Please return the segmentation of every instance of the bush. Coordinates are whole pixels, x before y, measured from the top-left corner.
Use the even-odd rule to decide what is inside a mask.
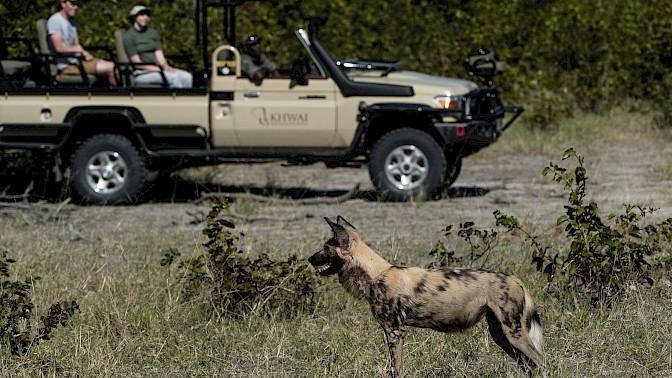
[[[358,1],[312,1],[275,0],[266,2],[242,2],[236,9],[236,34],[256,33],[264,36],[266,52],[279,64],[288,66],[298,54],[284,41],[311,16],[329,15],[329,22],[321,32],[323,41],[336,59],[357,56],[364,58],[404,61],[403,68],[441,75],[468,78],[461,64],[472,48],[492,48],[509,63],[505,75],[495,78],[508,102],[524,104],[529,110],[524,117],[534,125],[572,115],[574,110],[549,112],[547,91],[553,95],[550,106],[561,109],[574,107],[584,111],[599,111],[621,102],[625,98],[651,98],[652,94],[668,95],[658,84],[668,73],[672,55],[669,42],[672,38],[672,20],[664,10],[669,8],[668,0],[614,0],[606,4],[580,0],[507,0],[484,2],[453,0],[440,1],[420,0],[392,0],[384,2]],[[196,43],[194,28],[195,1],[191,0],[159,1],[150,4],[156,13],[151,25],[162,33],[163,45],[168,55],[187,53],[196,67],[204,68]],[[113,31],[118,28],[129,28],[127,14],[132,2],[93,0],[83,3],[76,17],[81,41],[84,46],[114,46]],[[37,18],[45,18],[57,10],[54,0],[1,2],[0,11],[5,21],[1,27],[7,35],[35,38],[34,24]],[[224,39],[222,24],[224,12],[222,8],[210,10],[208,21],[210,48]],[[405,15],[400,23],[399,14]]]
[[[585,203],[586,190],[588,177],[583,158],[575,153],[574,149],[567,149],[563,155],[562,160],[573,158],[578,163],[572,174],[565,168],[552,163],[543,170],[543,175],[553,174],[553,181],[563,184],[569,192],[566,214],[557,219],[557,224],[565,226],[564,230],[571,242],[567,254],[553,253],[533,236],[521,229],[520,222],[514,217],[507,216],[498,211],[495,212],[496,223],[511,231],[520,230],[533,247],[533,261],[537,270],[546,274],[550,282],[557,278],[561,278],[579,293],[586,295],[593,305],[610,303],[623,295],[628,285],[632,283],[653,283],[653,268],[661,264],[655,258],[662,256],[664,239],[669,241],[672,234],[672,218],[656,225],[640,226],[644,218],[656,209],[630,205],[625,205],[625,211],[622,215],[609,214],[608,219],[612,223],[605,223],[599,215],[599,208],[596,202]]]
[[[0,257],[0,339],[3,345],[9,348],[12,355],[22,355],[27,353],[36,342],[48,340],[52,331],[60,325],[64,325],[79,309],[79,305],[75,301],[53,304],[48,310],[47,315],[40,317],[40,325],[35,332],[33,328],[33,312],[34,306],[31,296],[32,288],[35,281],[39,279],[38,277],[28,277],[21,281],[10,280],[10,264],[15,263],[13,259],[7,258],[7,251],[3,250]]]
[[[492,249],[499,243],[499,233],[495,230],[481,230],[474,228],[475,224],[469,221],[460,224],[457,236],[469,244],[469,253],[465,255],[456,255],[455,251],[448,249],[445,241],[439,240],[429,253],[433,261],[428,266],[428,268],[436,268],[450,266],[457,264],[472,267],[478,263],[479,268],[487,266]],[[444,230],[444,235],[447,239],[453,236],[452,231],[454,225],[448,225]]]
[[[179,261],[177,266],[186,278],[184,290],[187,298],[193,298],[199,294],[204,294],[207,302],[213,306],[213,310],[237,317],[242,317],[249,314],[268,315],[275,311],[288,316],[292,316],[303,311],[311,311],[313,307],[313,296],[316,279],[311,268],[304,262],[293,255],[283,261],[275,261],[266,254],[262,254],[254,259],[243,256],[237,245],[242,234],[237,235],[229,232],[236,227],[233,222],[220,217],[221,212],[229,207],[228,202],[216,200],[207,217],[207,223],[203,232],[210,240],[202,245],[207,249],[206,254]],[[180,253],[172,248],[161,261],[161,266],[169,266],[177,262]]]

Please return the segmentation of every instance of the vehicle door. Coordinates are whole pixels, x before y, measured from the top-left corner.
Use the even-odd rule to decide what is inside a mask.
[[[292,67],[296,68],[297,62],[276,62],[280,68],[279,76],[266,78],[258,85],[243,76],[236,77],[234,96],[235,100],[234,121],[236,134],[240,146],[259,147],[329,147],[333,145],[336,129],[336,94],[338,89],[334,81],[325,74],[325,70],[317,64],[304,40],[297,34],[292,51],[297,51],[296,56],[301,56],[301,62],[308,72],[304,80],[292,79]],[[276,60],[271,55],[270,60]]]

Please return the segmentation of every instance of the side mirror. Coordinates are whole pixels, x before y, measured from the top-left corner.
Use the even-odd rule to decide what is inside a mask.
[[[302,57],[304,58],[300,58],[293,62],[291,71],[290,76],[290,89],[298,85],[304,85],[302,86],[308,85],[308,81],[306,72],[308,66],[306,57]]]

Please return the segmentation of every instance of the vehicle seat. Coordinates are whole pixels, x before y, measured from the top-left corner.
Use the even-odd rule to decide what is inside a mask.
[[[22,42],[27,43],[27,40],[16,38],[5,38],[2,34],[2,30],[0,30],[0,76],[4,76],[16,79],[22,80],[28,77],[32,66],[30,58],[20,59],[9,59],[9,55],[8,51],[7,42],[10,41]],[[28,52],[31,56],[34,52],[29,44],[27,44]]]
[[[52,85],[82,85],[91,86],[96,82],[97,78],[95,75],[86,74],[81,65],[81,57],[78,61],[80,64],[80,69],[81,75],[67,75],[59,74],[57,68],[55,58],[61,56],[74,56],[72,55],[55,53],[50,50],[48,42],[47,21],[46,19],[38,19],[36,24],[40,54],[50,76],[52,80]]]
[[[133,65],[130,61],[130,59],[126,53],[123,41],[124,29],[117,29],[114,34],[116,49],[116,60],[120,71],[122,82],[124,86],[151,87],[157,88],[168,87],[168,83],[161,69],[161,75],[163,79],[163,84],[136,84],[134,78],[133,72],[134,70]]]

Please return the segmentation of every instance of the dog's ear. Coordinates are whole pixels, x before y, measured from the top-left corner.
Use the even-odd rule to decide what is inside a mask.
[[[350,240],[349,236],[346,229],[342,225],[332,222],[329,218],[325,217],[325,219],[331,228],[333,232],[334,237],[342,249],[346,250],[349,248]]]
[[[342,217],[339,214],[337,217],[337,224],[343,226],[347,228],[355,229],[355,227]]]

